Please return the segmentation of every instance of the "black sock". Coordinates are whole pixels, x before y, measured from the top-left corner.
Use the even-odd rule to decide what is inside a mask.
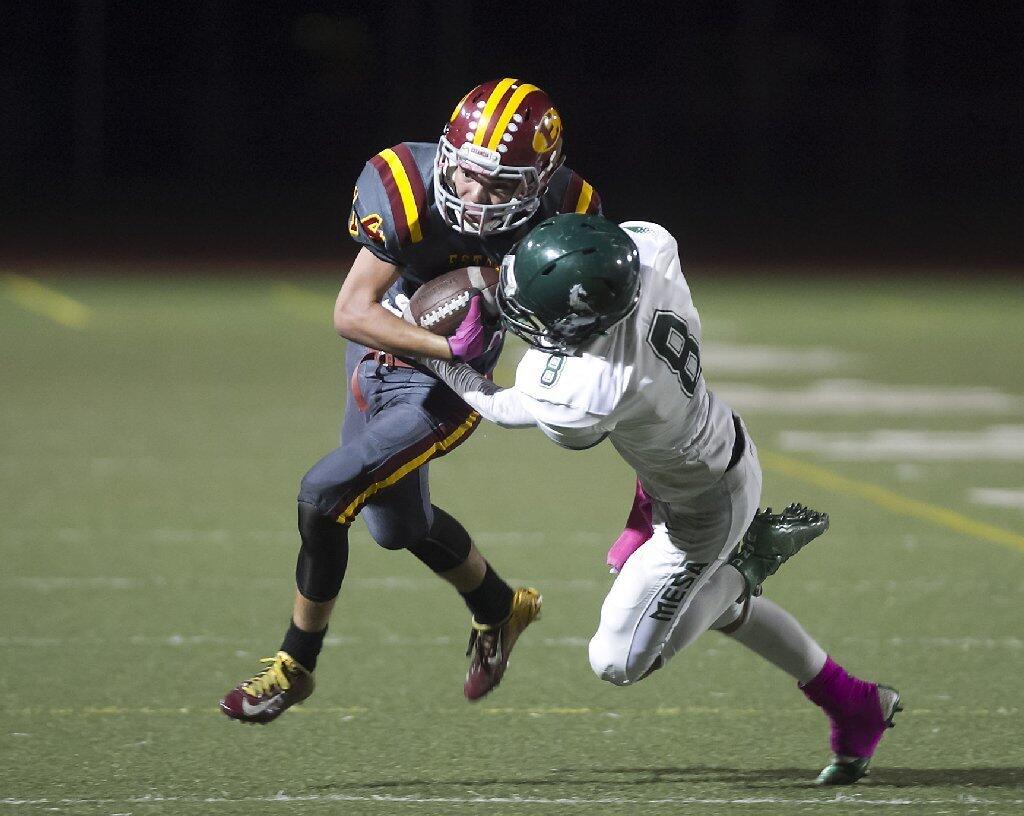
[[[480,585],[475,589],[461,594],[477,622],[481,624],[491,625],[503,622],[510,615],[514,592],[510,586],[501,579],[488,563],[484,577]]]
[[[305,632],[297,626],[291,620],[280,650],[286,652],[304,668],[311,673],[315,670],[317,659],[322,647],[327,627],[316,633]]]

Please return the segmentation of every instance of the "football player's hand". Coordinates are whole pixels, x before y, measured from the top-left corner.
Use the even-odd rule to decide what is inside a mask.
[[[484,314],[482,295],[478,291],[472,296],[467,313],[454,334],[448,338],[448,344],[454,361],[469,362],[482,356],[495,348],[501,339],[500,324],[488,322]]]

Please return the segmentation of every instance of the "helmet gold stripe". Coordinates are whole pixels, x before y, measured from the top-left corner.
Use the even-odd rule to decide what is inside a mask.
[[[527,95],[534,91],[540,90],[537,86],[526,83],[518,87],[505,107],[496,125],[492,131],[486,147],[491,150],[496,150],[501,141],[501,137],[513,116]]]
[[[508,91],[516,82],[516,78],[505,78],[499,82],[489,97],[477,122],[477,126],[474,135],[473,144],[480,146],[484,145],[485,136],[492,117],[499,103]]]

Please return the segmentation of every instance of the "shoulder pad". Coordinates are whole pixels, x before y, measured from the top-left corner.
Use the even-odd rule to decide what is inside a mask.
[[[565,190],[562,196],[559,213],[571,213],[602,214],[601,199],[594,187],[572,170],[568,170],[568,177]]]
[[[401,255],[404,248],[423,241],[430,204],[427,195],[427,186],[433,159],[433,145],[401,143],[378,153],[367,162],[360,176],[355,189],[352,212],[349,219],[349,232],[355,240],[386,260],[401,265]]]
[[[641,262],[651,264],[657,256],[667,253],[674,255],[678,252],[677,242],[673,235],[665,228],[653,222],[637,221],[627,221],[618,225],[626,231],[640,250]]]

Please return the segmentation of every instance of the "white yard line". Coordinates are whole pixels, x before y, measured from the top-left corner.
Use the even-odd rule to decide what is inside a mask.
[[[801,415],[858,415],[869,414],[902,415],[917,414],[958,416],[965,412],[994,415],[1019,413],[1024,407],[1021,397],[985,387],[940,388],[925,386],[911,386],[856,380],[822,380],[801,388],[783,389],[755,384],[723,382],[712,379],[710,388],[736,410],[772,414]]]
[[[1024,425],[1001,425],[973,431],[937,431],[881,429],[868,432],[839,432],[783,431],[778,434],[779,449],[789,452],[808,452],[841,461],[942,461],[1024,461]],[[1024,507],[1024,493],[1020,493],[1018,499]]]
[[[93,542],[104,542],[114,539],[150,544],[195,545],[255,544],[277,546],[284,544],[298,544],[298,535],[294,528],[270,530],[207,529],[191,528],[124,529],[104,527],[7,527],[0,530],[0,541],[15,544],[27,540],[76,545]],[[548,546],[552,543],[601,547],[610,545],[616,532],[579,531],[557,535],[549,532],[497,531],[473,531],[474,542],[486,548],[501,547]],[[365,532],[357,529],[354,538],[369,539]]]
[[[286,578],[251,578],[240,576],[201,577],[189,578],[154,575],[143,578],[135,578],[116,576],[18,576],[0,579],[0,588],[20,589],[43,593],[72,590],[123,591],[151,591],[155,588],[207,588],[224,586],[273,589],[287,586]],[[405,576],[358,577],[346,578],[346,587],[376,590],[418,590],[439,587],[439,580],[430,573],[421,578],[413,578]],[[586,592],[606,589],[612,581],[603,579],[562,579],[553,578],[544,580],[544,588],[563,592]],[[510,581],[516,585],[530,582],[517,576],[510,576]]]
[[[265,640],[251,637],[171,634],[158,636],[130,635],[122,638],[84,637],[67,638],[55,637],[0,636],[0,648],[27,647],[37,648],[108,647],[117,645],[182,647],[195,646],[224,646],[253,648],[265,644]],[[844,636],[835,639],[837,643],[924,649],[948,649],[958,651],[999,651],[1014,652],[1024,650],[1024,639],[1012,636],[1002,637],[975,636],[907,637],[898,636],[883,639],[858,636]],[[465,638],[445,635],[430,637],[405,636],[397,633],[381,632],[371,636],[329,635],[324,639],[324,646],[330,648],[358,645],[413,647],[446,647],[456,644],[461,645]],[[581,636],[531,638],[530,643],[548,648],[565,648],[582,649],[588,646],[590,638]]]
[[[205,576],[168,576],[156,574],[144,577],[24,575],[0,578],[0,589],[46,592],[96,590],[143,591],[147,592],[239,588],[254,590],[287,588],[286,577],[252,577],[237,575]],[[951,594],[984,593],[991,590],[993,582],[985,579],[960,579],[949,576],[927,577],[907,577],[897,578],[863,578],[844,585],[846,591],[857,594],[888,594],[898,592],[903,595],[924,596],[938,593]],[[373,590],[432,590],[443,586],[434,575],[424,572],[422,577],[397,576],[347,577],[344,585],[350,589]],[[543,578],[540,589],[561,593],[605,593],[613,581],[612,576],[605,574],[596,560],[590,567],[598,576],[594,578]],[[838,585],[835,579],[814,578],[806,580],[790,591],[810,595],[835,592]],[[509,575],[511,585],[528,584],[537,577]]]
[[[120,798],[0,799],[0,806],[73,806],[92,805],[189,804],[212,805],[220,804],[319,803],[374,803],[389,804],[546,805],[589,806],[607,804],[647,806],[713,805],[756,806],[780,804],[792,806],[813,805],[855,806],[976,805],[1014,806],[1024,804],[1024,799],[1007,799],[985,798],[967,795],[949,798],[899,796],[888,798],[867,795],[843,793],[817,797],[754,796],[737,798],[717,797],[687,797],[637,798],[614,796],[596,797],[484,796],[428,796],[377,794],[371,795],[339,794],[309,794],[291,795],[281,792],[271,796],[226,797],[222,796],[172,796],[150,795]]]
[[[973,488],[969,492],[969,500],[974,503],[982,505],[1024,510],[1024,489]]]
[[[859,361],[854,355],[830,347],[788,347],[707,342],[702,346],[701,356],[704,367],[716,376],[719,372],[733,374],[739,373],[764,375],[782,373],[790,376],[794,371],[804,376],[830,373]]]
[[[503,707],[493,706],[467,708],[463,705],[454,707],[430,706],[431,713],[470,716],[529,718],[560,717],[610,719],[696,717],[737,718],[741,719],[762,716],[777,716],[817,718],[821,715],[818,709],[810,705],[788,708],[761,708],[731,704],[715,706],[685,705],[615,711],[601,708],[582,706]],[[0,708],[0,713],[10,717],[113,717],[136,716],[224,716],[215,705],[168,707],[103,705],[79,707],[15,706]],[[961,705],[952,705],[933,700],[932,707],[913,705],[900,714],[900,718],[924,718],[932,720],[959,719],[1018,719],[1024,716],[1024,709],[1017,707],[980,708]],[[322,706],[307,704],[292,708],[288,716],[364,715],[394,717],[395,706],[370,707],[366,706]]]

